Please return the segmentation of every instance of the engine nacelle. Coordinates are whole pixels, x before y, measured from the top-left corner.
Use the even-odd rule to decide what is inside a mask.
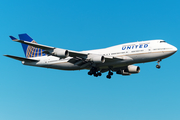
[[[86,58],[95,63],[104,63],[105,61],[105,57],[100,55],[88,55],[88,58]]]
[[[56,50],[55,48],[51,54],[58,57],[63,58],[65,58],[69,56],[69,54],[68,50],[67,50],[56,48]]]
[[[140,67],[139,66],[129,65],[129,67],[128,65],[126,69],[122,69],[115,72],[118,74],[127,75],[135,74],[133,73],[139,73],[140,71]]]
[[[119,70],[115,72],[118,74],[127,75],[131,75],[131,73],[127,72],[124,71],[126,70]]]
[[[129,65],[127,68],[126,70],[125,68],[125,72],[134,73],[139,73],[140,71],[140,67],[139,66]]]

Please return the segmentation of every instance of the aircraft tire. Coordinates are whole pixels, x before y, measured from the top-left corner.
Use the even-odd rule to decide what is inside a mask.
[[[98,72],[97,75],[100,76],[103,74],[100,72]]]
[[[160,65],[156,65],[156,68],[160,69],[162,67]]]
[[[94,77],[98,77],[98,74],[94,74]]]
[[[111,76],[109,75],[105,76],[109,79],[111,79]]]
[[[113,72],[109,72],[109,75],[113,75]]]
[[[92,75],[92,71],[91,73],[89,70],[88,75]]]

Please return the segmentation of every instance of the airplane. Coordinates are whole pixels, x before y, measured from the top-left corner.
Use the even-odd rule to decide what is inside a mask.
[[[98,49],[85,51],[75,51],[59,48],[44,45],[36,43],[29,35],[25,33],[26,34],[19,34],[19,39],[12,36],[9,36],[13,41],[21,43],[26,57],[21,57],[9,55],[3,55],[11,58],[21,61],[23,65],[35,66],[40,67],[56,69],[61,70],[80,70],[85,69],[89,70],[87,75],[92,75],[96,77],[101,76],[103,73],[108,72],[106,78],[110,79],[114,72],[121,75],[128,75],[135,74],[140,72],[140,67],[133,64],[157,61],[156,68],[160,69],[160,61],[172,55],[177,51],[176,47],[167,43],[163,40],[151,40],[138,42],[134,42],[123,44],[118,45],[102,49]]]

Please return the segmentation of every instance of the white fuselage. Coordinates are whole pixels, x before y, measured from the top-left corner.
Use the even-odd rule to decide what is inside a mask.
[[[109,60],[110,59],[104,61],[106,62],[96,64],[96,68],[97,67],[101,69],[105,69],[110,67],[115,68],[121,67],[137,63],[141,63],[155,61],[169,57],[177,51],[177,48],[169,44],[162,40],[149,40],[151,41],[146,41],[129,43],[118,45],[110,47],[103,49],[99,49],[86,51],[82,51],[82,53],[95,54],[113,58],[114,57],[117,59]],[[60,57],[50,56],[44,56],[40,57],[36,57],[31,59],[41,60],[38,62],[21,62],[25,65],[28,65],[42,67],[57,69],[64,70],[75,70],[86,69],[90,69],[90,66],[85,66],[83,67],[74,63],[70,61],[72,58],[73,57],[69,57],[62,59],[58,58]]]

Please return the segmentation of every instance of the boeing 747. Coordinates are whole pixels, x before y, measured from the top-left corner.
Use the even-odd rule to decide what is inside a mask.
[[[163,40],[151,40],[147,41],[135,42],[123,44],[118,45],[102,49],[91,50],[85,51],[75,51],[59,48],[44,45],[36,43],[29,35],[25,34],[19,34],[19,39],[15,38],[16,37],[10,36],[13,41],[21,43],[26,57],[20,57],[9,55],[5,55],[5,56],[21,61],[23,65],[35,66],[40,67],[56,69],[61,70],[80,70],[85,69],[89,70],[88,75],[92,75],[96,77],[101,76],[103,72],[108,72],[107,77],[109,80],[115,71],[118,74],[125,75],[129,75],[141,72],[140,71],[140,67],[132,64],[157,61],[156,68],[160,69],[160,61],[172,55],[177,51],[176,47],[167,43]]]

